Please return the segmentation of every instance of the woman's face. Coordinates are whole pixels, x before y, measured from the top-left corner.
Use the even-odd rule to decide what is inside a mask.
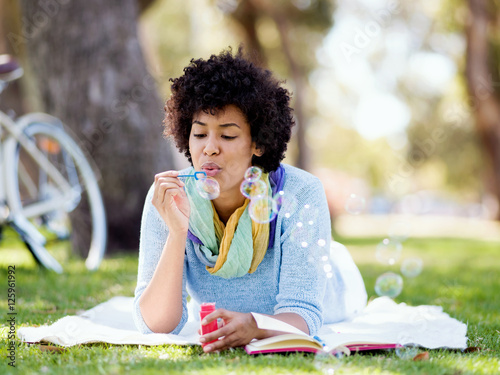
[[[239,194],[239,186],[243,180],[246,169],[251,166],[251,161],[254,154],[261,156],[261,152],[256,149],[256,144],[251,140],[250,126],[242,112],[235,105],[228,105],[214,115],[201,111],[194,115],[189,141],[189,148],[193,164],[196,171],[204,171],[207,175],[216,179],[219,183],[222,197],[232,194]]]

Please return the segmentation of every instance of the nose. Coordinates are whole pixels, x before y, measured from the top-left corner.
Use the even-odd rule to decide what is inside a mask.
[[[215,136],[209,136],[206,138],[207,140],[203,151],[205,155],[210,156],[219,154],[219,146]]]

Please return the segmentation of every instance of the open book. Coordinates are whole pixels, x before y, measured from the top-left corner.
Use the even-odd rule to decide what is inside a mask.
[[[320,341],[318,337],[311,337],[305,334],[284,334],[260,340],[253,341],[245,346],[245,349],[248,354],[259,354],[285,352],[328,352],[333,354],[337,352],[346,352],[346,347],[350,352],[355,351],[377,350],[384,349],[394,349],[397,345],[393,343],[386,343],[378,341],[373,341],[364,339],[359,335],[343,334],[338,333],[338,337],[328,337],[329,340],[324,340]]]
[[[381,339],[380,335],[374,334],[350,333],[328,333],[323,338],[309,336],[296,328],[288,324],[264,315],[252,313],[256,321],[259,328],[284,332],[284,334],[259,340],[255,340],[246,345],[245,349],[248,354],[258,354],[288,352],[326,352],[330,353],[359,351],[389,349],[397,348],[397,344],[388,340]]]

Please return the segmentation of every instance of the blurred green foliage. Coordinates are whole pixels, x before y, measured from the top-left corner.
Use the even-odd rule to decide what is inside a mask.
[[[398,9],[382,27],[380,38],[384,38],[384,29],[397,24],[416,28],[415,20],[424,20],[430,27],[421,35],[415,36],[421,46],[412,52],[432,52],[441,53],[452,59],[457,69],[456,77],[446,91],[440,94],[423,94],[417,92],[403,80],[398,81],[394,94],[403,99],[411,112],[411,121],[407,130],[408,146],[395,150],[385,139],[367,140],[354,130],[353,124],[335,117],[326,117],[318,112],[316,101],[320,95],[308,81],[303,93],[305,98],[304,111],[308,123],[306,135],[312,154],[313,169],[321,167],[341,170],[355,177],[364,178],[374,189],[387,189],[387,176],[396,173],[400,165],[405,163],[415,168],[408,184],[423,189],[440,189],[477,201],[483,192],[482,169],[484,162],[481,143],[477,138],[470,106],[472,99],[468,96],[464,73],[464,27],[467,16],[467,4],[462,0],[445,0],[438,4],[399,2]],[[285,86],[293,92],[296,90],[276,16],[271,11],[279,11],[288,24],[287,35],[295,59],[307,76],[321,65],[316,51],[334,25],[335,3],[330,0],[282,0],[275,2],[267,0],[258,1],[214,0],[198,1],[164,0],[156,1],[141,17],[141,27],[144,42],[152,57],[153,74],[159,79],[162,95],[166,98],[169,94],[169,77],[178,77],[191,58],[206,57],[230,46],[234,48],[246,41],[245,30],[231,13],[244,11],[243,5],[250,3],[258,10],[253,9],[257,36],[267,60],[268,67],[281,79],[286,80]],[[495,65],[495,83],[500,81],[500,33],[493,38],[492,59]],[[458,47],[451,51],[440,50],[433,42],[438,38],[454,37]],[[383,63],[384,53],[380,51],[370,56],[370,64],[375,71]],[[286,161],[292,163],[298,152],[296,142],[291,143]],[[498,12],[500,0],[490,2],[493,18]],[[360,14],[367,11],[358,4],[352,8]],[[346,91],[344,95],[352,95]]]

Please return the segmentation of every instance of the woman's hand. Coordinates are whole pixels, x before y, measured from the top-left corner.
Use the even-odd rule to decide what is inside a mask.
[[[178,232],[187,233],[189,223],[190,207],[188,198],[183,188],[185,184],[177,178],[179,171],[167,171],[155,175],[154,192],[152,202],[153,206],[157,209],[163,219],[171,232]]]
[[[202,349],[206,352],[219,351],[234,347],[244,346],[257,336],[259,329],[251,313],[242,313],[230,311],[223,309],[217,309],[217,310],[208,315],[203,319],[202,323],[208,323],[219,318],[223,319],[224,325],[216,331],[206,334],[200,337],[200,343],[207,343],[216,340],[218,340],[207,345]]]

